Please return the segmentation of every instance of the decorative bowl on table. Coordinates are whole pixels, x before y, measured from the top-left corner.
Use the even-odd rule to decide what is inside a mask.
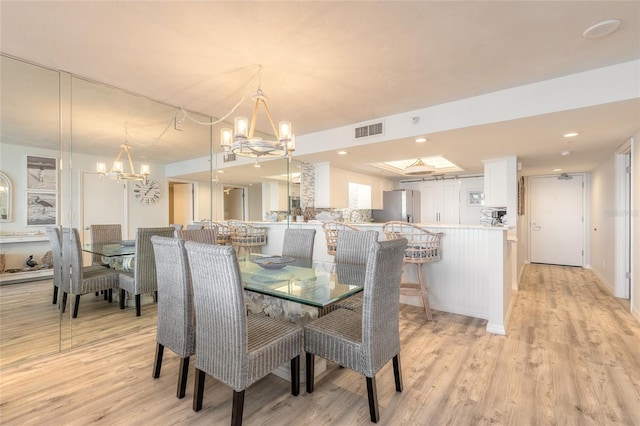
[[[281,269],[291,263],[295,261],[295,258],[290,257],[286,256],[272,256],[268,257],[262,257],[251,260],[254,263],[265,269],[272,270]]]
[[[135,246],[135,240],[122,240],[117,242],[123,246],[129,246],[127,247]]]

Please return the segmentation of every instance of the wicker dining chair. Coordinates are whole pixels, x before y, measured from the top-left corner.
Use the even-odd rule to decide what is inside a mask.
[[[417,295],[421,296],[427,319],[432,320],[432,315],[429,302],[428,291],[423,272],[423,265],[429,263],[435,262],[440,260],[442,255],[441,240],[444,235],[443,233],[434,233],[416,225],[406,222],[392,221],[384,224],[383,229],[387,239],[406,238],[408,242],[404,257],[404,264],[415,265],[417,270],[418,283],[402,283],[400,289],[400,294],[409,295]]]
[[[201,223],[190,223],[192,224],[188,224],[186,228],[188,230],[198,230],[203,229],[204,225]]]
[[[156,228],[138,228],[135,242],[136,252],[134,263],[134,271],[120,271],[120,309],[124,309],[125,305],[126,291],[135,297],[136,316],[141,316],[141,294],[153,292],[157,292],[157,279],[154,253],[151,241],[151,237],[155,235],[166,237],[173,237],[175,229],[172,227],[160,227]]]
[[[108,301],[112,302],[112,290],[119,288],[119,271],[103,267],[90,266],[84,267],[83,263],[79,232],[77,228],[62,228],[62,274],[61,289],[63,289],[62,311],[66,304],[66,297],[68,293],[75,295],[74,307],[72,317],[76,318],[78,314],[80,298],[81,295],[103,291],[107,292],[108,296]]]
[[[338,274],[338,280],[342,283],[341,278],[345,277],[348,266],[362,266],[366,265],[368,256],[368,249],[372,243],[378,240],[378,231],[373,230],[356,232],[352,231],[342,231],[338,235],[337,247],[335,257],[335,270]],[[352,309],[358,309],[362,307],[363,299],[363,293],[359,292],[333,305],[332,309],[341,308]],[[359,285],[363,285],[364,281],[360,281]]]
[[[158,312],[156,342],[156,350],[152,378],[160,378],[164,348],[168,348],[180,357],[180,365],[178,374],[177,397],[182,399],[185,395],[190,356],[195,353],[195,314],[193,304],[193,293],[187,256],[182,239],[153,236],[151,240],[154,252],[157,275],[158,297]],[[199,232],[203,230],[196,230],[192,232]]]
[[[323,222],[323,228],[325,235],[327,250],[328,255],[335,255],[336,253],[337,241],[338,235],[340,231],[348,230],[353,231],[360,231],[359,229],[351,225],[346,224],[341,222],[333,221]]]
[[[294,396],[299,394],[300,380],[300,353],[302,346],[302,329],[293,323],[261,314],[246,313],[243,288],[236,254],[234,247],[185,242],[192,278],[196,319],[196,370],[193,409],[198,412],[202,407],[205,377],[209,374],[233,389],[232,425],[240,425],[242,421],[245,389],[283,363],[291,362],[291,392]]]
[[[196,229],[192,229],[176,230],[174,234],[176,238],[178,238],[187,241],[194,241],[202,243],[211,244],[217,244],[217,230],[214,226],[210,228]]]
[[[407,243],[406,239],[398,239],[390,241],[375,242],[369,247],[364,287],[363,308],[359,310],[337,309],[304,326],[304,349],[306,353],[306,393],[312,393],[314,389],[314,359],[316,355],[337,363],[341,366],[354,370],[366,377],[371,422],[379,421],[379,414],[375,375],[389,360],[393,359],[393,363],[396,391],[402,392],[402,382],[400,362],[399,307],[398,301],[404,251]]]
[[[314,246],[316,230],[314,229],[293,229],[289,228],[285,230],[282,253],[282,256],[288,256],[296,259],[292,264],[296,266],[311,267],[313,259]]]
[[[168,225],[171,226],[175,228],[175,230],[181,230],[183,229],[183,225],[181,224],[172,224]]]
[[[58,292],[61,285],[62,277],[62,258],[61,239],[62,229],[60,226],[50,227],[44,228],[49,240],[52,253],[53,273],[53,293],[52,304],[56,304],[58,300]]]
[[[92,243],[98,243],[117,242],[122,240],[122,230],[120,224],[96,224],[94,225],[90,225],[90,237]],[[102,261],[100,254],[92,254],[92,264],[97,265],[106,266]]]

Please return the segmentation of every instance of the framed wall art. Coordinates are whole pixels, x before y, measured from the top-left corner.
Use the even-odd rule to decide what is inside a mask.
[[[50,191],[57,191],[57,158],[34,156],[27,155],[27,190]]]
[[[11,181],[7,175],[0,171],[0,222],[12,222],[12,200],[13,194]]]
[[[57,193],[53,192],[33,192],[27,192],[26,202],[27,201],[26,211],[27,217],[27,226],[41,226],[56,225],[58,221],[57,214],[58,210],[57,201]]]
[[[469,189],[468,191],[467,202],[467,206],[474,207],[479,206],[483,206],[484,204],[484,191],[481,189]]]

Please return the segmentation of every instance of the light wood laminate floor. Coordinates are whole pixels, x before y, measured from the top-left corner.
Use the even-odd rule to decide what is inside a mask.
[[[628,311],[628,305],[612,297],[590,271],[577,268],[539,265],[527,265],[505,337],[485,332],[486,321],[435,311],[433,321],[426,322],[422,308],[402,305],[400,314],[404,392],[396,394],[391,365],[386,366],[376,375],[382,425],[465,425],[488,424],[511,425],[640,425],[640,326]],[[148,327],[125,336],[0,370],[0,422],[4,425],[46,424],[167,425],[216,425],[230,423],[232,391],[208,376],[205,390],[203,411],[192,412],[193,366],[189,379],[186,399],[178,400],[175,396],[178,364],[176,356],[166,351],[161,378],[154,380],[151,376],[155,344],[155,327]],[[245,396],[244,425],[342,425],[369,424],[365,379],[353,372],[330,363],[328,370],[317,379],[314,393],[291,397],[288,383],[272,374],[250,387]]]

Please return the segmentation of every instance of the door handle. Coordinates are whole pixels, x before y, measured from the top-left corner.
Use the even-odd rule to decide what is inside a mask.
[[[533,224],[532,225],[532,230],[536,231],[540,231],[542,228],[542,226],[541,225]]]

